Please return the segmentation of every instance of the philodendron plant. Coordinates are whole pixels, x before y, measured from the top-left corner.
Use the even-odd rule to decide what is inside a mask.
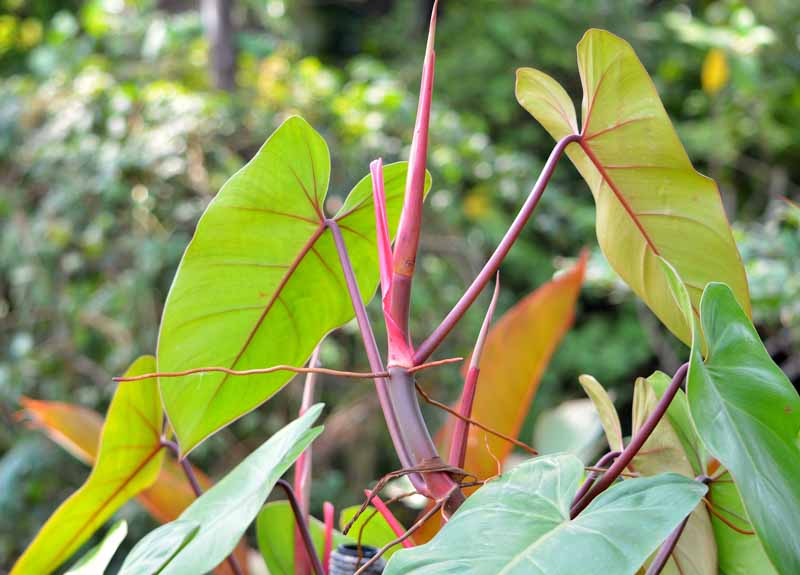
[[[251,161],[225,184],[203,215],[181,261],[164,307],[155,357],[140,357],[120,381],[105,419],[76,405],[24,399],[28,420],[94,468],[83,486],[58,508],[14,566],[13,575],[50,573],[60,568],[132,497],[163,524],[136,544],[121,566],[124,575],[245,573],[256,554],[242,537],[254,521],[260,553],[272,574],[328,573],[330,550],[341,543],[379,548],[360,559],[359,573],[388,557],[387,573],[623,575],[669,573],[688,575],[800,574],[800,396],[770,358],[751,322],[747,280],[715,183],[694,170],[642,65],[627,42],[603,30],[589,30],[578,45],[578,66],[583,89],[581,125],[570,97],[554,79],[535,69],[518,70],[516,92],[520,103],[557,142],[532,191],[487,263],[441,323],[421,343],[409,332],[409,316],[425,194],[432,184],[425,168],[434,78],[434,8],[408,164],[374,162],[334,216],[324,212],[331,162],[325,141],[304,119],[291,116],[273,133]],[[523,299],[492,327],[499,282],[465,370],[462,398],[454,408],[433,400],[415,380],[420,371],[441,369],[460,358],[429,359],[493,278],[536,207],[560,158],[566,154],[586,181],[597,204],[597,240],[610,265],[673,334],[689,347],[686,362],[672,376],[658,372],[636,381],[632,432],[627,444],[612,401],[596,379],[584,375],[579,381],[598,409],[609,451],[591,468],[569,453],[541,456],[517,437],[547,361],[571,322],[585,267],[585,255],[573,267]],[[336,530],[334,508],[326,503],[322,520],[309,516],[311,444],[322,428],[312,427],[323,408],[314,404],[315,375],[372,379],[400,465],[369,489],[363,506],[343,510]],[[187,458],[199,443],[276,395],[298,373],[307,374],[300,414],[214,485]],[[356,318],[371,371],[346,373],[319,366],[317,350],[325,335]],[[410,528],[401,527],[379,494],[388,480],[405,475],[430,504]],[[71,573],[102,573],[126,534],[122,523],[72,566]],[[379,283],[388,342],[385,356],[377,345],[365,308]],[[448,411],[451,419],[433,440],[420,410],[419,397]],[[501,465],[515,445],[530,458],[505,472]],[[287,498],[264,505],[276,485]],[[294,464],[294,485],[280,478]]]

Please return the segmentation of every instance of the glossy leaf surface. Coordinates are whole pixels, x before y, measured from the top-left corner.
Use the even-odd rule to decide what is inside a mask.
[[[177,371],[200,367],[219,366],[241,370],[284,364],[301,366],[326,333],[350,320],[354,315],[330,231],[325,226],[323,209],[330,171],[329,153],[323,138],[300,117],[291,117],[274,132],[252,160],[225,184],[201,218],[179,267],[165,306],[158,343],[158,370]],[[188,452],[206,437],[263,403],[294,376],[289,371],[237,377],[222,373],[205,373],[177,378],[162,378],[160,385],[165,408],[184,452]],[[368,176],[355,185],[336,217],[347,245],[361,292],[366,301],[371,298],[379,277],[371,181]],[[384,174],[389,230],[396,228],[402,201],[406,172],[406,163],[385,166]]]
[[[779,573],[786,575],[800,573],[800,484],[800,451],[797,441],[800,430],[800,397],[786,376],[773,362],[746,314],[738,304],[731,290],[723,284],[713,283],[706,288],[701,303],[701,320],[708,347],[708,355],[705,363],[697,346],[693,348],[688,381],[688,396],[691,413],[699,434],[710,452],[733,476],[750,520],[768,556]]]
[[[603,493],[576,519],[569,520],[569,507],[583,476],[582,462],[571,454],[539,457],[521,464],[500,478],[487,484],[468,499],[432,541],[422,546],[397,552],[388,565],[386,575],[416,574],[509,575],[513,574],[538,575],[630,575],[636,571],[676,525],[695,507],[707,489],[701,484],[675,474],[625,481]]]
[[[596,229],[600,247],[613,268],[673,333],[687,344],[691,343],[691,329],[672,297],[657,256],[663,257],[675,267],[689,290],[693,307],[697,309],[704,285],[713,280],[730,284],[741,306],[750,313],[749,293],[743,266],[731,233],[716,183],[695,171],[666,113],[651,79],[629,44],[617,36],[603,30],[589,30],[578,45],[578,63],[583,88],[582,129],[578,132],[575,108],[565,90],[554,80],[538,70],[519,69],[517,79],[517,99],[555,139],[580,133],[580,140],[567,146],[567,153],[591,189],[597,206]]]
[[[322,404],[314,405],[302,416],[280,430],[184,511],[178,520],[159,527],[140,540],[123,566],[122,571],[125,575],[151,575],[142,568],[137,557],[145,557],[147,548],[164,539],[175,541],[170,558],[157,572],[161,575],[180,575],[192,573],[206,573],[222,562],[233,550],[249,525],[254,519],[277,481],[321,431],[320,427],[310,429],[322,410]],[[188,525],[199,525],[197,531],[182,538],[175,535],[175,531],[188,534]]]
[[[517,437],[529,409],[542,375],[559,342],[573,322],[576,303],[584,275],[586,259],[584,255],[575,267],[557,277],[520,301],[493,326],[487,338],[481,361],[481,369],[473,405],[472,418],[500,432]],[[464,469],[482,479],[497,475],[496,458],[502,462],[512,450],[512,445],[471,425],[467,445]],[[452,422],[444,428],[445,437],[452,432]]]
[[[663,575],[717,575],[718,571],[716,543],[709,514],[704,504],[700,503],[693,512],[668,562],[662,571]],[[669,417],[664,417],[658,424],[633,461],[630,469],[647,477],[670,472],[679,474],[692,480],[696,475],[677,433],[670,422]],[[658,402],[658,398],[651,381],[656,380],[669,386],[670,378],[663,373],[657,372],[647,379],[637,378],[634,390],[632,435],[636,435],[646,420],[653,412]]]
[[[67,571],[65,575],[102,575],[122,542],[125,538],[127,534],[127,525],[126,521],[122,520],[113,525],[101,542],[94,547],[89,551],[74,565]]]
[[[593,377],[589,375],[580,375],[579,382],[588,396],[592,401],[599,415],[609,446],[612,451],[622,451],[624,448],[621,426],[617,412],[609,395],[599,382]]]
[[[48,520],[13,568],[12,574],[50,573],[70,557],[119,507],[153,483],[158,476],[163,456],[163,449],[160,444],[160,432],[162,421],[162,410],[155,379],[120,383],[110,405],[102,432],[97,461],[89,477],[80,489],[64,502]],[[156,361],[148,355],[138,359],[129,369],[125,376],[153,373]]]

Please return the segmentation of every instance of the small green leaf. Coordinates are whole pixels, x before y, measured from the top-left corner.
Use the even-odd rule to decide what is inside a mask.
[[[154,483],[158,476],[164,453],[160,440],[163,414],[155,378],[141,381],[120,383],[110,405],[102,431],[98,457],[92,472],[82,487],[61,505],[45,524],[12,569],[12,575],[25,575],[35,573],[50,573],[65,561],[127,501]],[[130,377],[155,372],[155,358],[145,355],[134,362],[125,375]]]
[[[362,527],[361,542],[365,544],[380,548],[384,545],[396,539],[397,537],[392,529],[380,513],[372,513],[376,511],[374,507],[368,506],[364,513],[355,521],[349,533],[354,543],[359,537]],[[360,505],[348,507],[342,510],[339,520],[340,528],[343,528],[353,517],[360,507]],[[400,543],[388,549],[383,556],[387,559],[402,547]]]
[[[244,370],[283,364],[301,366],[324,335],[355,316],[323,209],[330,171],[329,153],[323,138],[303,119],[292,116],[275,131],[251,161],[225,184],[203,215],[180,264],[166,302],[158,342],[158,370],[163,372],[215,366]],[[176,378],[163,378],[160,385],[165,407],[184,453],[188,453],[208,436],[260,405],[284,386],[294,375],[286,371],[237,377],[222,373],[205,373]],[[370,175],[356,185],[335,217],[347,245],[362,296],[369,302],[378,280],[376,236]],[[407,167],[405,162],[386,166],[384,172],[389,230],[396,228],[402,204]]]
[[[294,560],[295,519],[288,501],[275,501],[267,504],[257,516],[256,529],[259,547],[267,565],[270,575],[295,575]],[[396,538],[394,533],[381,515],[377,514],[369,522],[363,533],[362,544],[380,547]],[[334,550],[339,544],[356,543],[359,528],[375,509],[370,505],[354,525],[350,536],[343,535],[339,530],[333,529],[333,544]],[[310,516],[309,527],[317,554],[321,557],[324,550],[324,523]],[[340,513],[340,526],[344,526],[361,506],[350,506]],[[393,547],[384,556],[388,558],[400,547]]]
[[[688,380],[688,395],[691,414],[701,438],[710,452],[733,476],[750,520],[768,556],[780,574],[789,575],[800,573],[800,483],[800,453],[796,441],[800,427],[800,397],[786,376],[773,362],[746,314],[741,308],[731,290],[725,284],[711,283],[706,288],[701,301],[700,316],[709,352],[704,363],[700,349],[693,347]]]
[[[525,462],[498,479],[487,484],[470,497],[430,543],[413,548],[398,551],[388,564],[386,575],[415,574],[512,575],[629,575],[633,574],[676,526],[698,503],[707,489],[700,483],[675,474],[624,481],[600,495],[574,520],[569,520],[569,508],[583,475],[582,462],[572,455],[541,456]]]
[[[622,451],[624,447],[621,426],[617,412],[610,397],[604,388],[595,378],[590,375],[580,375],[579,381],[584,390],[594,405],[599,415],[609,446],[612,451]]]
[[[121,575],[150,575],[154,573],[143,568],[140,562],[147,560],[150,565],[147,549],[165,539],[170,539],[172,549],[163,545],[159,557],[171,556],[157,572],[161,575],[180,575],[206,573],[222,562],[234,549],[247,528],[255,518],[277,481],[321,431],[321,427],[310,429],[322,410],[322,404],[315,404],[302,416],[279,431],[185,510],[178,520],[159,527],[139,541],[122,567]],[[191,531],[193,525],[199,525],[199,529],[192,536]]]
[[[269,502],[259,513],[256,523],[256,531],[259,548],[267,566],[270,575],[295,575],[295,519],[290,505],[287,500]],[[309,528],[317,553],[321,558],[324,550],[324,524],[314,517],[310,517]],[[333,547],[352,541],[335,529],[333,536]]]
[[[65,575],[102,575],[122,542],[125,538],[127,534],[127,521],[121,520],[111,527],[101,542],[94,547],[88,552],[73,566],[67,571]]]

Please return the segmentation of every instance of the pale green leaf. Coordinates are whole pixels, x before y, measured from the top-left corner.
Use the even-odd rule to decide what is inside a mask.
[[[414,548],[398,551],[387,566],[386,575],[415,574],[504,575],[632,575],[675,527],[698,503],[707,489],[700,483],[675,474],[625,481],[600,495],[574,520],[569,520],[569,508],[583,475],[582,462],[572,455],[541,456],[525,462],[498,479],[487,484],[469,498],[431,542]]]
[[[624,448],[621,426],[617,412],[609,395],[600,383],[592,375],[580,375],[579,381],[585,392],[592,401],[599,415],[609,446],[612,451],[622,451]]]
[[[127,521],[121,520],[114,524],[109,530],[101,542],[94,547],[88,552],[74,565],[67,571],[65,575],[103,575],[107,567],[120,545],[127,535]]]
[[[233,551],[247,528],[253,521],[278,480],[321,431],[321,427],[310,429],[322,410],[322,404],[314,405],[302,416],[280,430],[186,509],[177,520],[159,527],[140,540],[121,569],[120,575],[149,575],[155,573],[142,568],[141,561],[146,560],[151,564],[146,552],[149,547],[168,538],[173,542],[172,554],[157,572],[161,575],[182,575],[206,573],[222,562]],[[200,525],[196,532],[191,533],[191,525]],[[168,552],[168,548],[162,550],[161,558]]]

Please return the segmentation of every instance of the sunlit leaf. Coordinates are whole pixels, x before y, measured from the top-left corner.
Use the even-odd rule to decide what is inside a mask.
[[[668,562],[662,571],[663,575],[717,575],[717,550],[711,520],[705,506],[701,502],[694,510]],[[669,472],[679,474],[691,479],[696,475],[681,442],[668,417],[660,421],[631,464],[631,469],[647,477]],[[662,383],[665,378],[667,386],[671,380],[665,374],[657,372],[647,379],[637,378],[634,390],[632,435],[636,435],[645,421],[653,412],[658,402],[658,397],[650,381],[658,380]]]
[[[88,552],[74,565],[67,571],[65,575],[102,575],[122,542],[125,538],[127,534],[127,525],[126,521],[122,520],[113,525],[101,542],[94,547]]]
[[[175,371],[217,365],[242,370],[282,364],[303,365],[324,334],[350,320],[354,315],[330,231],[325,226],[324,206],[330,171],[330,159],[325,141],[302,118],[292,116],[275,131],[251,161],[224,185],[201,219],[180,264],[166,302],[158,343],[158,370]],[[290,371],[238,377],[220,373],[206,373],[178,378],[163,378],[160,383],[164,404],[183,451],[187,453],[206,437],[263,403],[293,377]],[[368,175],[355,186],[334,218],[343,232],[363,298],[370,300],[379,277],[371,180]],[[401,208],[406,172],[405,162],[384,167],[389,230],[395,230]]]
[[[370,505],[366,510],[354,523],[349,532],[349,536],[354,540],[358,540],[360,535],[361,542],[379,548],[397,538],[397,536],[384,518],[380,513],[372,513],[376,510]],[[347,507],[340,512],[339,522],[341,529],[353,518],[361,505]],[[401,545],[397,544],[389,549],[383,556],[388,559],[397,551],[401,549]]]
[[[598,496],[575,520],[569,520],[569,507],[583,477],[583,464],[573,455],[556,455],[537,458],[521,464],[500,478],[485,485],[467,500],[433,540],[425,545],[398,551],[387,565],[386,575],[423,574],[495,575],[499,574],[582,575],[632,575],[671,531],[698,503],[707,489],[704,485],[676,474],[663,474],[656,477],[624,481]]]
[[[200,524],[196,521],[179,519],[169,524],[170,528],[163,533],[159,538],[153,538],[148,545],[136,545],[128,555],[118,575],[153,575],[160,572],[177,552],[195,537],[200,528]]]
[[[150,379],[119,384],[110,406],[102,432],[97,461],[89,477],[81,488],[62,504],[44,525],[12,570],[12,575],[25,575],[33,573],[50,573],[65,561],[125,502],[152,484],[157,478],[163,457],[160,436],[162,413],[156,380]],[[125,375],[134,376],[152,372],[155,368],[155,359],[146,355],[135,362]]]
[[[584,390],[593,403],[599,415],[609,446],[612,451],[622,451],[624,447],[621,426],[617,412],[610,397],[600,383],[593,377],[589,375],[580,375],[579,381]]]
[[[800,397],[786,376],[772,360],[746,314],[738,304],[731,290],[723,284],[712,283],[705,290],[701,303],[700,316],[708,347],[708,355],[705,363],[697,345],[693,348],[688,380],[688,396],[691,413],[699,434],[710,452],[733,476],[748,515],[766,553],[780,574],[789,575],[800,573],[800,484],[800,449],[796,443],[800,426]]]
[[[628,43],[605,30],[589,30],[578,45],[578,63],[584,92],[582,109],[583,123],[579,139],[565,150],[591,189],[597,206],[596,229],[600,247],[613,268],[672,332],[687,344],[691,343],[691,327],[672,298],[657,256],[662,256],[674,266],[689,290],[693,307],[697,309],[704,286],[711,281],[722,281],[731,286],[740,304],[750,314],[748,287],[742,262],[733,239],[716,184],[695,171],[666,113],[650,78]],[[555,139],[559,139],[577,133],[574,107],[565,91],[551,78],[536,70],[520,69],[517,81],[517,99]]]
[[[233,550],[249,525],[253,521],[278,480],[321,431],[321,427],[310,429],[322,410],[322,404],[316,404],[300,417],[279,431],[188,507],[177,520],[159,527],[140,540],[124,563],[119,575],[142,575],[151,573],[142,568],[139,557],[146,558],[146,548],[168,537],[174,543],[169,561],[157,572],[161,575],[178,575],[206,573],[222,562]],[[200,525],[195,533],[188,533],[187,525]],[[178,530],[184,537],[175,536]]]

